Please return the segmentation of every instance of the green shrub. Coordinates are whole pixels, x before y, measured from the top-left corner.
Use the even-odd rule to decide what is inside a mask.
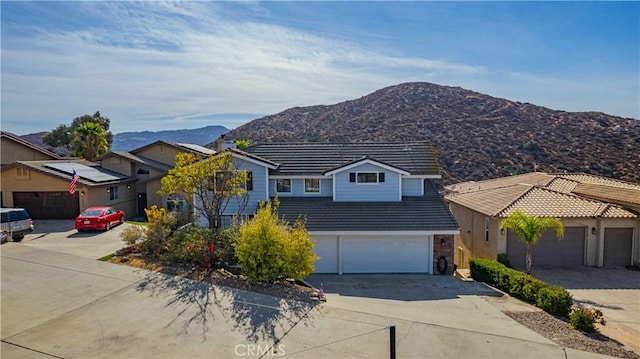
[[[168,212],[163,208],[159,208],[155,205],[148,209],[144,209],[148,219],[148,224],[145,231],[146,237],[142,244],[147,253],[154,254],[159,254],[164,246],[164,242],[168,239],[171,233],[177,228],[178,222],[175,212]]]
[[[238,264],[238,260],[235,251],[234,247],[238,232],[237,228],[230,228],[223,231],[218,232],[215,241],[215,261],[214,266],[217,268],[229,268]]]
[[[268,202],[262,204],[253,218],[241,224],[238,230],[238,236],[235,242],[235,250],[243,274],[251,279],[261,281],[273,281],[290,278],[295,279],[301,279],[312,273],[314,268],[313,263],[317,258],[313,251],[313,243],[306,230],[302,221],[297,221],[291,229],[277,217],[277,204],[273,205]]]
[[[497,261],[502,264],[509,268],[513,268],[512,267],[509,260],[508,261],[507,254],[505,253],[501,253],[497,255]]]
[[[568,317],[571,306],[573,302],[572,296],[562,287],[553,287],[544,282],[525,273],[514,269],[508,268],[504,265],[494,260],[475,258],[469,261],[472,278],[477,281],[484,282],[510,294],[514,297],[536,305],[550,314],[561,316]]]
[[[538,291],[537,306],[547,312],[553,315],[567,317],[569,316],[570,310],[573,303],[573,299],[570,293],[563,288],[558,286],[548,286],[542,288]]]
[[[578,307],[573,309],[570,315],[570,323],[574,328],[584,332],[592,332],[596,331],[595,324],[596,323],[603,325],[607,324],[602,317],[602,311],[595,309],[582,307]]]
[[[206,229],[200,228],[190,228],[187,230],[174,232],[168,240],[164,243],[164,247],[160,256],[163,261],[177,263],[185,263],[201,267],[206,266],[208,251],[209,236],[210,232]]]

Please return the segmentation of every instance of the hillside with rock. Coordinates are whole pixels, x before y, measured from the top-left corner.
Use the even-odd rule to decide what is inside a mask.
[[[331,105],[292,108],[279,113],[254,120],[230,132],[228,136],[237,139],[249,139],[255,142],[375,142],[430,141],[436,148],[442,168],[445,184],[459,181],[480,180],[537,170],[549,172],[585,172],[633,182],[640,182],[640,120],[613,116],[598,112],[567,112],[490,96],[457,87],[442,86],[429,83],[405,83],[379,90],[361,98]]]

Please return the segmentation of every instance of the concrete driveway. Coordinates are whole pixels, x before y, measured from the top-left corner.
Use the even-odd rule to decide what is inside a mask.
[[[27,234],[20,244],[28,246],[71,254],[87,258],[96,259],[112,253],[126,245],[119,238],[121,231],[130,224],[126,224],[119,225],[106,232],[102,231],[77,232],[74,228],[74,220],[35,220],[34,225],[35,229],[33,233]]]
[[[389,356],[389,325],[396,325],[398,358],[499,357],[564,358],[565,350],[513,321],[477,295],[492,293],[481,284],[459,282],[451,277],[421,275],[415,276],[332,276],[312,277],[313,282],[320,278],[329,300],[326,304],[314,305],[172,277],[27,244],[7,243],[1,247],[2,290],[1,355],[8,358],[176,358],[203,357],[226,358],[288,357],[297,358],[341,358],[350,357],[385,358]],[[600,355],[566,349],[566,356],[573,358],[596,358]]]
[[[600,329],[604,334],[621,342],[640,354],[640,271],[634,271],[621,267],[598,268],[582,266],[578,267],[551,269],[535,269],[533,275],[551,284],[563,286],[572,294],[576,305],[593,307],[602,311],[607,324]]]

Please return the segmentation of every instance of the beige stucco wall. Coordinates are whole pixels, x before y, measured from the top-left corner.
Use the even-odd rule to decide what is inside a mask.
[[[500,236],[499,229],[499,220],[480,213],[454,203],[450,203],[450,209],[457,221],[460,227],[460,234],[455,236],[454,241],[454,260],[459,268],[468,268],[468,259],[478,257],[495,259],[498,253],[503,253],[506,249],[506,236]],[[489,226],[489,240],[485,241],[485,219],[490,219]],[[498,249],[501,248],[502,252]]]
[[[125,211],[126,217],[134,216],[136,211],[137,201],[136,191],[134,185],[120,184],[118,185],[91,187],[85,187],[83,186],[79,189],[85,194],[80,196],[80,202],[81,210],[90,206],[110,206],[116,209]],[[118,186],[118,198],[114,200],[110,200],[110,193],[106,190],[112,186]]]
[[[133,171],[133,166],[130,160],[115,155],[111,155],[101,160],[101,167],[115,172],[123,174],[130,177],[136,174]]]
[[[163,144],[157,144],[141,151],[136,153],[136,154],[153,160],[173,166],[175,163],[175,157],[180,151],[176,148],[172,146]]]
[[[0,140],[0,162],[3,166],[17,161],[44,160],[53,159],[52,157],[41,152],[16,142],[3,136]]]

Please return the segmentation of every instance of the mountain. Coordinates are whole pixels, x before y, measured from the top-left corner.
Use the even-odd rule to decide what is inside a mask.
[[[118,133],[113,135],[112,151],[128,151],[159,140],[175,142],[194,143],[192,144],[204,145],[215,140],[222,134],[229,132],[228,128],[221,126],[213,125],[195,129],[166,130],[162,131],[151,131],[129,132]],[[69,156],[69,150],[61,147],[54,148],[44,143],[41,139],[50,132],[38,132],[20,136],[22,138],[30,142],[63,156]]]
[[[469,180],[481,180],[538,170],[549,172],[585,172],[633,182],[640,182],[640,120],[613,116],[598,112],[566,112],[495,97],[457,87],[442,86],[429,83],[405,83],[378,90],[361,98],[336,104],[292,108],[279,113],[254,120],[230,132],[227,136],[236,139],[249,139],[255,142],[295,141],[300,142],[376,142],[429,141],[435,146],[442,167],[445,184]]]
[[[112,151],[128,151],[159,140],[175,142],[191,143],[200,145],[204,145],[213,141],[223,134],[230,130],[222,126],[213,125],[195,129],[189,129],[154,131],[126,132],[114,134],[114,138],[111,148]]]

